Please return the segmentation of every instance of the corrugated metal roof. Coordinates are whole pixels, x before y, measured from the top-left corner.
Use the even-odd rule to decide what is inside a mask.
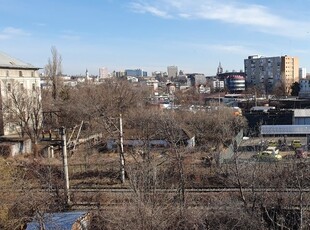
[[[264,135],[268,135],[281,134],[285,135],[294,134],[298,135],[303,134],[310,134],[310,125],[262,125],[261,128],[261,134]]]
[[[294,112],[294,117],[310,117],[310,109],[295,109],[293,110]]]
[[[8,68],[25,69],[39,69],[39,68],[12,57],[2,52],[0,52],[0,68]]]
[[[46,230],[52,230],[56,229],[67,230],[71,230],[74,223],[81,217],[82,217],[88,213],[84,211],[77,211],[79,212],[74,212],[54,213],[48,213],[44,214],[44,218],[43,223]],[[35,230],[40,229],[40,225],[37,220],[29,223],[28,222],[26,230]]]

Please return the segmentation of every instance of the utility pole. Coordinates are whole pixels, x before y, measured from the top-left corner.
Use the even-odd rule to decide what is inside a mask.
[[[68,164],[67,155],[67,147],[66,134],[65,127],[61,127],[60,129],[61,141],[62,146],[63,160],[64,175],[65,179],[64,194],[65,192],[66,202],[67,206],[69,206],[71,202],[70,199],[69,182]]]
[[[120,178],[122,183],[126,182],[125,181],[125,165],[124,150],[123,141],[124,143],[123,136],[123,129],[122,118],[122,114],[120,114],[119,121],[119,126],[120,124],[119,128],[120,146]]]
[[[257,95],[256,88],[254,88],[255,90],[255,106],[257,106]]]

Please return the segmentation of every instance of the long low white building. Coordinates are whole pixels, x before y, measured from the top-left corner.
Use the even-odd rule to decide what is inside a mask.
[[[261,128],[261,135],[309,135],[310,133],[310,125],[262,125]]]

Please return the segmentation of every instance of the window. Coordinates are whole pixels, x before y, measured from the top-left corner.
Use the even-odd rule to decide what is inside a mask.
[[[32,83],[32,90],[35,91],[36,89],[35,83]]]
[[[34,71],[31,72],[31,77],[34,77]]]
[[[24,88],[24,84],[22,83],[20,83],[20,89],[23,90]]]
[[[11,89],[11,83],[8,83],[7,85],[7,89],[10,93]]]
[[[6,76],[9,77],[9,70],[6,71]]]
[[[19,71],[19,77],[22,77],[23,75],[22,71]]]

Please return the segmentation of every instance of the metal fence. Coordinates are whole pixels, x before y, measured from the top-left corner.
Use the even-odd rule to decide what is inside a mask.
[[[222,152],[220,152],[220,163],[224,163],[229,161],[233,159],[237,150],[239,145],[240,145],[243,138],[243,130],[242,130],[233,138],[232,142],[227,149],[226,149]]]

